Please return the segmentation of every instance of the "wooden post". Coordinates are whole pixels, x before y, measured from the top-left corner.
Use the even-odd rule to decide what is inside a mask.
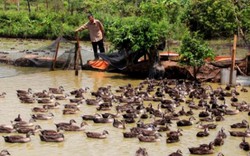
[[[232,83],[233,79],[233,74],[235,66],[235,61],[236,53],[237,39],[237,35],[234,35],[234,40],[232,54],[232,60],[230,61],[232,61],[231,65],[230,76],[230,81],[229,81],[232,86],[233,81]]]
[[[60,41],[62,39],[58,40],[56,49],[54,58],[51,68],[52,72],[54,70],[57,59],[59,49]]]
[[[76,38],[77,42],[76,43],[75,58],[75,66],[74,64],[75,72],[75,76],[78,76],[79,60],[80,46],[79,41],[78,34],[76,31]]]

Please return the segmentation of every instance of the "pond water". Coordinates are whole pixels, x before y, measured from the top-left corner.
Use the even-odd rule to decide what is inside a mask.
[[[60,143],[50,143],[40,141],[39,133],[36,133],[35,136],[31,136],[31,142],[22,144],[16,144],[6,143],[2,137],[0,140],[0,150],[6,149],[10,152],[12,156],[30,155],[35,156],[54,156],[58,155],[63,156],[81,156],[85,155],[92,156],[111,156],[115,155],[124,156],[134,156],[136,150],[140,147],[146,148],[148,152],[149,156],[165,156],[179,149],[181,150],[184,156],[191,155],[187,147],[195,147],[201,144],[208,143],[214,139],[220,129],[224,127],[227,134],[224,145],[219,147],[215,147],[215,154],[211,154],[211,156],[221,152],[226,156],[247,155],[247,153],[238,147],[243,138],[238,137],[233,137],[228,134],[231,130],[230,125],[237,122],[240,122],[244,119],[249,122],[249,117],[247,112],[240,112],[239,114],[230,116],[225,116],[225,121],[219,122],[212,122],[218,125],[215,130],[210,130],[210,136],[202,138],[196,137],[196,133],[201,130],[196,127],[196,124],[187,127],[183,127],[183,136],[180,137],[180,142],[169,144],[166,143],[166,132],[161,132],[162,136],[160,142],[150,143],[142,143],[136,138],[128,139],[124,138],[122,132],[129,131],[130,128],[135,126],[135,124],[128,124],[125,130],[118,129],[112,126],[112,123],[100,124],[93,123],[93,121],[87,121],[87,123],[85,131],[91,131],[100,132],[106,129],[109,133],[108,138],[99,140],[87,138],[84,132],[64,132],[65,137],[65,141]],[[20,114],[24,121],[28,121],[33,113],[31,109],[36,106],[42,106],[38,103],[30,104],[21,103],[16,94],[16,89],[21,89],[26,90],[30,88],[35,92],[46,90],[50,87],[56,87],[63,86],[66,94],[75,89],[89,87],[90,91],[84,93],[85,99],[93,97],[90,92],[95,91],[102,86],[111,86],[112,93],[119,95],[115,90],[124,85],[130,84],[134,87],[144,80],[129,78],[121,74],[113,73],[90,71],[79,71],[79,75],[75,76],[74,71],[66,71],[60,70],[50,71],[47,69],[43,69],[14,67],[0,64],[0,92],[7,92],[6,98],[0,98],[0,124],[8,124],[12,121]],[[90,106],[83,103],[78,113],[71,115],[63,115],[62,111],[65,104],[69,103],[69,99],[58,101],[61,104],[59,109],[49,111],[54,114],[54,119],[42,121],[38,119],[35,124],[41,125],[42,129],[55,129],[55,123],[62,122],[67,122],[71,119],[75,119],[78,125],[82,122],[82,115],[98,113],[103,113],[106,111],[97,111],[95,106]],[[240,92],[238,97],[239,101],[246,101],[250,103],[249,93]],[[199,120],[198,114],[201,110],[194,110],[195,123]],[[177,130],[176,120],[170,127],[171,130]],[[183,105],[187,111],[187,105],[181,102],[181,106],[176,108],[177,113]],[[112,108],[109,112],[115,113],[116,102]],[[145,123],[152,122],[153,117],[144,121]],[[153,102],[153,107],[156,108],[159,102]],[[219,87],[219,84],[211,84],[213,88]],[[12,135],[5,133],[0,133],[1,136]],[[188,119],[187,115],[179,118],[182,119]],[[238,91],[242,88],[238,85],[237,89]],[[225,103],[230,103],[229,97]],[[228,109],[234,109],[230,104]],[[148,106],[149,102],[145,102],[144,105]],[[236,130],[243,131],[241,128]],[[246,141],[250,141],[247,137]],[[68,97],[73,99],[73,96]],[[119,120],[123,119],[120,116]],[[249,87],[246,88],[250,91]],[[226,86],[220,86],[223,88]]]
[[[160,142],[152,143],[141,143],[137,138],[129,139],[123,138],[122,132],[129,131],[130,128],[136,125],[134,124],[128,124],[126,130],[121,130],[113,127],[112,124],[96,124],[89,120],[85,131],[96,131],[100,132],[105,129],[109,131],[109,135],[107,139],[99,140],[87,138],[83,132],[65,132],[65,141],[61,143],[53,143],[41,142],[38,134],[31,136],[31,142],[22,144],[13,144],[4,142],[3,138],[1,139],[0,144],[1,149],[8,149],[11,155],[29,155],[38,156],[47,155],[51,156],[60,155],[66,156],[71,155],[78,156],[82,155],[103,156],[115,155],[132,156],[139,147],[143,147],[147,149],[149,155],[162,156],[169,154],[177,149],[181,149],[184,155],[190,155],[187,147],[197,146],[203,143],[208,143],[214,139],[219,130],[223,127],[225,128],[228,135],[223,146],[215,148],[216,153],[222,152],[226,155],[246,155],[248,154],[239,148],[239,144],[242,138],[232,137],[227,132],[231,130],[230,125],[236,122],[241,122],[243,118],[249,121],[249,117],[245,111],[236,115],[230,116],[226,116],[226,121],[215,123],[219,126],[214,130],[210,130],[210,136],[203,138],[197,138],[196,133],[201,130],[194,125],[183,129],[183,135],[178,143],[170,144],[166,144],[166,133],[162,132],[162,137]],[[74,71],[46,71],[37,73],[24,74],[0,79],[0,92],[6,92],[7,94],[5,98],[0,99],[0,124],[9,124],[19,113],[25,121],[30,119],[32,113],[31,109],[36,106],[40,106],[42,105],[37,103],[31,104],[25,104],[20,102],[16,94],[16,89],[22,89],[26,90],[31,87],[34,92],[41,91],[50,87],[64,86],[65,93],[69,93],[70,91],[84,87],[89,87],[92,91],[96,91],[98,87],[111,85],[114,93],[118,86],[126,85],[129,83],[136,87],[142,80],[130,79],[119,74],[102,72],[84,71],[80,71],[78,78],[74,75]],[[80,110],[77,114],[71,115],[62,115],[63,104],[69,103],[69,100],[64,100],[60,101],[61,105],[59,109],[50,111],[55,115],[52,120],[38,121],[35,124],[41,125],[42,129],[55,129],[54,123],[63,122],[67,122],[71,119],[75,119],[79,125],[82,120],[81,116],[85,114],[93,114],[98,112],[95,106],[89,106],[85,104],[81,105]],[[241,93],[238,99],[249,101],[249,93]],[[176,131],[177,127],[174,121],[170,129]],[[89,93],[84,94],[86,98],[93,98]],[[198,119],[198,111],[194,111],[195,113],[194,117]],[[149,118],[146,122],[151,122],[154,120]],[[114,108],[110,112],[116,113],[115,112]],[[212,85],[216,88],[216,83]],[[176,108],[177,112],[181,108]],[[10,134],[0,134],[4,136]],[[157,104],[155,103],[154,107],[156,108]],[[184,119],[189,117],[180,117]],[[250,141],[248,137],[246,141]],[[182,105],[185,106],[184,102]]]

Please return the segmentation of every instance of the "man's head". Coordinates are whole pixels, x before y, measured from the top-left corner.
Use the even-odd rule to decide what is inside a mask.
[[[94,18],[92,14],[88,14],[88,18],[91,23],[95,22],[94,21]]]

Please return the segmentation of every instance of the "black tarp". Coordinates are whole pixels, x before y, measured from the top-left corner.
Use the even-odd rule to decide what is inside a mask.
[[[126,68],[128,64],[133,63],[137,63],[139,58],[143,56],[146,53],[144,52],[130,52],[126,53],[125,51],[118,51],[120,52],[109,53],[111,54],[100,53],[98,54],[102,59],[106,61],[113,67],[120,70],[124,70]]]

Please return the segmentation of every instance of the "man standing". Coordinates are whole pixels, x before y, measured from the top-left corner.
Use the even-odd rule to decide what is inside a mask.
[[[103,41],[104,35],[104,28],[102,23],[98,20],[94,18],[92,14],[89,14],[88,17],[89,21],[75,30],[75,32],[78,32],[87,29],[89,30],[90,37],[90,41],[91,40],[94,53],[95,60],[99,59],[99,57],[97,53],[98,49],[96,48],[100,47],[99,48],[100,53],[105,53],[104,45]]]

